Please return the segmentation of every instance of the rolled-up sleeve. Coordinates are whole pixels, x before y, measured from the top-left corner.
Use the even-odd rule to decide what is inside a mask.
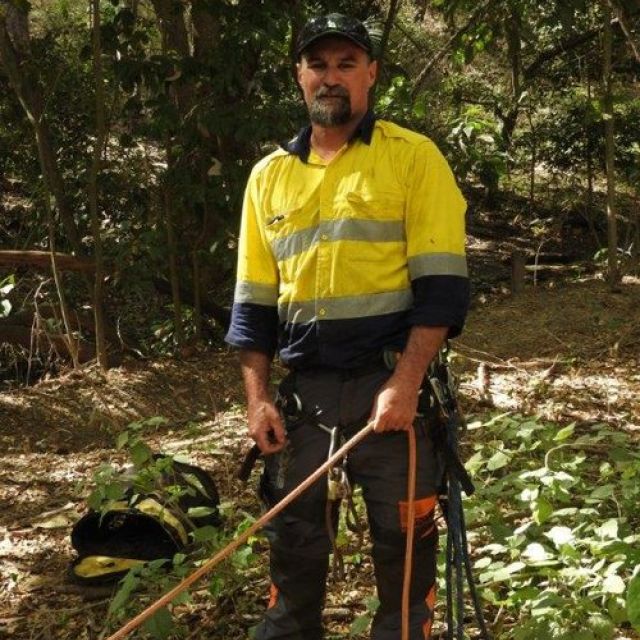
[[[250,177],[245,191],[238,247],[238,259],[237,276],[230,327],[225,338],[227,343],[237,348],[261,351],[273,356],[276,350],[278,321],[277,306],[279,282],[277,266],[273,253],[264,233],[263,218],[260,214],[259,201],[259,177],[255,170]]]
[[[449,338],[458,335],[463,328],[469,304],[469,284],[465,251],[465,219],[466,203],[455,181],[452,171],[443,155],[431,141],[426,141],[417,147],[409,181],[406,216],[407,258],[414,299],[414,303],[408,319],[412,325],[449,326]]]

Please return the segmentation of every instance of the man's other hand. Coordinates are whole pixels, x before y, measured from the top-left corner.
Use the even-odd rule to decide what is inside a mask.
[[[407,430],[411,428],[417,412],[419,388],[409,382],[398,379],[396,376],[392,376],[380,390],[375,398],[372,411],[369,420],[374,422],[374,431],[379,432],[401,430]]]
[[[271,454],[280,451],[284,446],[286,440],[286,436],[283,422],[280,414],[274,403],[269,400],[260,400],[249,403],[248,410],[249,435],[256,443],[263,454]]]

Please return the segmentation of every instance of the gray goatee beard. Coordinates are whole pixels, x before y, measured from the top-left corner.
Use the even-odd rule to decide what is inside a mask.
[[[339,126],[348,123],[352,115],[350,100],[348,92],[344,89],[339,87],[329,90],[330,89],[319,90],[313,99],[309,107],[309,116],[312,123],[322,126],[328,127]],[[339,99],[325,100],[320,99],[326,95],[335,96]]]

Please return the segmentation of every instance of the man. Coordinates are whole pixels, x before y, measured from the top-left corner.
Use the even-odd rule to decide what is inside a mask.
[[[248,404],[249,433],[265,455],[262,495],[270,506],[283,497],[326,460],[330,438],[313,416],[325,425],[338,426],[347,439],[371,419],[376,430],[348,455],[349,480],[362,486],[373,544],[373,557],[380,604],[372,626],[373,640],[397,640],[400,636],[403,565],[406,534],[407,436],[401,432],[414,427],[421,384],[429,363],[446,337],[460,333],[469,301],[464,244],[464,202],[447,163],[430,139],[374,117],[367,98],[376,78],[377,66],[368,32],[361,22],[337,13],[309,20],[297,42],[297,76],[312,124],[254,167],[246,189],[240,236],[238,276],[228,343],[239,348]],[[271,523],[266,532],[271,544],[271,601],[255,637],[259,640],[318,640],[323,637],[322,615],[330,542],[325,519],[326,483],[318,482]],[[418,459],[414,561],[411,590],[411,640],[429,637],[433,610],[437,532],[433,519],[438,471],[429,434],[421,423],[416,428]],[[296,394],[304,410],[284,421],[268,390],[270,363],[275,351],[290,371],[281,394]],[[396,353],[394,370],[385,364],[384,353]]]

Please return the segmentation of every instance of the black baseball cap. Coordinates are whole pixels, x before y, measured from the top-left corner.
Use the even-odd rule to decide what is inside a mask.
[[[362,22],[352,17],[337,13],[332,13],[327,15],[314,17],[307,22],[299,34],[296,44],[296,58],[299,60],[303,52],[313,43],[326,36],[337,36],[347,38],[371,56],[373,55],[373,46],[367,29]]]

